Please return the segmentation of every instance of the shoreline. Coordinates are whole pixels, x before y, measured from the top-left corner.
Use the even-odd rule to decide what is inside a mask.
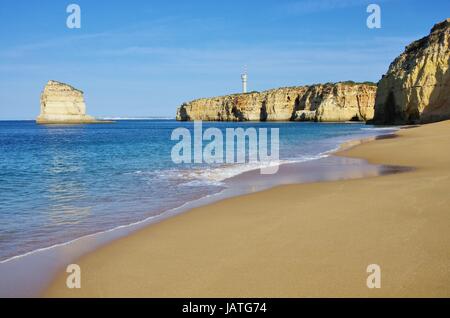
[[[197,201],[202,201],[211,197],[219,196],[220,197],[223,192],[227,192],[228,188],[226,188],[217,192],[205,195],[204,197],[187,201],[178,206],[163,211],[159,214],[147,217],[130,223],[117,225],[112,228],[99,231],[84,235],[70,240],[39,248],[20,254],[11,256],[4,259],[0,259],[0,265],[26,256],[57,247],[67,245],[82,239],[93,236],[100,235],[103,233],[110,232],[125,227],[129,227],[141,223],[147,223],[148,220],[161,218],[165,220],[164,214],[170,214],[181,209],[186,205],[196,204]],[[278,163],[278,167],[289,165],[303,164],[309,162],[315,162],[331,156],[338,156],[338,153],[344,150],[349,149],[358,145],[375,140],[381,137],[394,135],[399,129],[403,129],[403,127],[397,128],[393,127],[387,129],[395,131],[389,133],[366,137],[360,137],[341,142],[336,148],[317,154],[315,158],[302,160],[298,161],[282,160],[283,162]],[[252,167],[238,172],[234,175],[228,177],[221,182],[225,182],[228,180],[238,179],[243,175],[250,173],[255,173],[260,170],[260,168]],[[240,193],[213,200],[213,201],[225,199],[227,198],[247,194],[245,193]],[[268,185],[267,188],[268,189],[278,185]],[[35,122],[35,120],[26,120],[28,121]],[[207,203],[204,204],[200,203],[200,205],[206,205]],[[320,124],[328,124],[324,122]],[[347,122],[351,124],[355,122]],[[300,183],[308,183],[309,181]],[[57,127],[59,124],[55,124]],[[265,189],[258,191],[264,191]]]
[[[406,173],[385,175],[381,177],[285,185],[258,192],[227,199],[194,209],[124,237],[82,257],[78,263],[83,271],[83,287],[79,290],[69,290],[64,286],[65,274],[60,274],[42,296],[51,297],[246,297],[431,297],[449,297],[450,285],[448,246],[450,242],[448,214],[449,156],[447,149],[450,143],[450,121],[397,131],[398,138],[381,139],[338,152],[338,156],[363,158],[370,163],[414,167],[415,169]],[[379,263],[383,272],[383,287],[378,290],[368,289],[365,284],[367,264]],[[412,155],[406,151],[412,147]]]
[[[0,261],[0,282],[14,291],[3,291],[2,295],[8,297],[12,295],[31,297],[41,294],[54,278],[63,268],[63,264],[74,261],[80,258],[120,239],[153,225],[184,213],[196,208],[209,205],[222,200],[265,190],[285,184],[317,182],[356,178],[367,177],[379,174],[390,173],[383,170],[382,166],[372,166],[357,159],[352,163],[341,162],[336,164],[343,168],[348,165],[349,171],[342,170],[342,176],[335,175],[327,176],[318,174],[297,180],[290,178],[275,178],[271,181],[264,181],[258,180],[259,172],[258,168],[243,171],[234,176],[226,178],[232,182],[225,189],[198,199],[186,202],[179,206],[165,211],[163,213],[127,224],[117,226],[113,228],[79,237],[72,240],[41,248]],[[336,148],[325,152],[318,157],[310,160],[295,162],[281,162],[279,167],[291,167],[289,173],[299,174],[298,168],[307,169],[308,165],[314,166],[322,160],[329,161],[324,168],[333,163],[334,154],[341,149],[345,144],[354,142],[359,143],[366,139],[371,140],[383,135],[354,139],[345,141]],[[34,267],[44,275],[36,281],[30,276],[29,271],[24,269]],[[17,279],[27,282],[26,290],[21,286],[13,286]],[[51,264],[45,260],[49,258],[58,260],[55,264]],[[351,176],[351,165],[355,165],[355,176]],[[248,186],[253,181],[257,180],[258,186]],[[15,273],[18,266],[22,272]],[[64,255],[65,259],[61,260],[59,255]],[[229,189],[238,186],[238,190]],[[90,245],[86,249],[85,245]]]
[[[194,235],[212,235],[213,241],[217,235],[221,236],[220,249],[228,250],[229,244],[223,245],[223,240],[227,240],[221,227],[217,228],[212,232],[209,228],[198,227],[198,224],[214,224],[215,218],[221,219],[227,227],[238,228],[242,225],[236,223],[228,214],[232,214],[236,218],[242,217],[249,213],[254,215],[256,209],[263,209],[265,214],[274,217],[274,212],[266,209],[266,204],[259,202],[263,197],[265,202],[267,196],[271,197],[280,205],[279,196],[286,197],[286,192],[290,193],[297,188],[304,190],[313,196],[317,194],[311,189],[337,187],[352,187],[354,191],[366,191],[359,186],[353,188],[359,183],[378,188],[387,182],[399,183],[408,178],[409,185],[413,181],[417,183],[416,177],[426,173],[428,169],[421,166],[421,162],[415,161],[399,153],[390,156],[387,150],[379,151],[379,148],[392,147],[392,144],[399,144],[410,143],[409,136],[413,135],[416,138],[423,138],[417,131],[424,132],[426,137],[442,139],[434,133],[428,133],[429,131],[440,130],[447,134],[450,129],[449,121],[421,126],[416,129],[401,130],[396,132],[397,138],[390,137],[370,142],[364,142],[355,147],[338,151],[335,155],[353,158],[362,158],[376,164],[393,165],[408,167],[415,167],[415,169],[405,174],[390,174],[382,177],[344,180],[337,181],[300,184],[283,185],[259,192],[244,195],[227,199],[194,209],[166,220],[151,227],[147,227],[126,237],[108,244],[102,248],[86,255],[80,259],[80,265],[88,271],[87,286],[78,291],[68,290],[62,285],[64,275],[58,277],[44,294],[46,296],[62,296],[66,297],[93,296],[131,296],[144,297],[148,296],[163,297],[222,297],[237,297],[255,295],[262,297],[270,296],[277,297],[324,296],[328,297],[353,296],[359,297],[378,296],[424,296],[428,295],[441,296],[448,296],[450,292],[448,287],[442,281],[448,282],[450,275],[444,275],[443,279],[436,290],[405,290],[403,285],[389,290],[373,291],[367,289],[364,284],[353,290],[346,289],[342,291],[335,288],[331,290],[317,290],[307,293],[300,287],[291,289],[287,288],[282,292],[274,293],[274,286],[280,285],[273,281],[271,285],[265,280],[252,280],[251,282],[259,287],[251,290],[257,294],[250,293],[248,287],[244,293],[238,291],[224,281],[225,277],[241,285],[240,280],[236,280],[236,274],[225,267],[221,270],[217,270],[213,267],[208,269],[198,260],[180,251],[178,246],[174,242],[185,245],[193,240],[205,248],[196,256],[205,262],[211,262],[202,254],[207,254],[213,259],[222,259],[210,244],[192,238],[184,232],[189,225],[201,234]],[[161,247],[170,245],[170,250],[179,252],[187,263],[183,262],[178,264],[184,269],[188,267],[190,271],[199,272],[198,266],[204,271],[213,271],[213,278],[222,282],[218,286],[227,286],[225,289],[208,285],[210,280],[200,279],[201,283],[186,285],[182,283],[187,279],[177,274],[178,270],[174,271],[173,265],[168,262],[177,260],[176,254],[172,255],[167,254]],[[234,262],[234,266],[241,271],[246,268],[245,272],[251,276],[248,266],[242,266],[248,263],[254,263],[259,259],[268,263],[273,263],[273,260],[267,260],[263,253],[255,254],[254,260],[249,260],[247,256],[239,254],[239,257],[229,251],[229,256]],[[158,265],[153,266],[160,275],[170,276],[165,279],[158,279],[155,273],[150,272],[152,268],[152,262],[148,262],[149,272],[143,274],[141,265],[136,264],[136,258],[145,263],[149,258],[150,252],[165,256],[157,261]],[[141,289],[134,285],[138,282],[132,282],[130,277],[134,277],[140,281],[147,279],[155,283],[161,288],[159,294],[153,290],[144,288],[146,284],[142,283]],[[104,271],[119,278],[115,283],[106,283],[109,287],[92,286],[92,281],[99,281],[104,282],[105,276]],[[128,274],[118,271],[110,266],[116,262],[123,266],[132,269],[133,273]],[[260,224],[261,228],[253,228],[255,235],[264,230],[268,230],[269,225]],[[172,232],[176,229],[182,232],[181,236],[185,239],[176,238],[176,234],[167,234],[161,230]],[[393,204],[402,211],[402,207],[391,200],[380,200],[384,204]],[[384,230],[375,231],[371,227],[372,235],[378,236],[384,234]],[[275,269],[281,269],[289,265],[289,262],[285,263],[281,262]],[[365,277],[365,268],[360,268],[358,278]],[[131,247],[132,250],[136,249],[141,250],[141,254],[125,251]],[[351,213],[359,216],[358,205],[357,209],[351,208]],[[314,208],[319,210],[321,214],[325,214],[328,218],[332,217],[322,209]],[[307,241],[302,242],[307,250],[312,248]],[[118,260],[116,255],[126,255],[130,257]],[[250,208],[243,211],[238,205],[244,205]],[[395,225],[388,222],[385,226],[392,229]],[[323,260],[315,259],[319,264],[314,264],[324,266]],[[246,235],[241,230],[237,233],[245,239]],[[386,256],[378,251],[379,257],[386,260]],[[314,222],[321,223],[314,216],[310,216]],[[154,247],[145,247],[149,244],[161,245]],[[318,281],[323,283],[323,278],[316,277]],[[257,270],[252,267],[256,272],[261,274],[262,269]],[[302,227],[300,222],[299,227],[306,231],[310,230]],[[314,233],[319,242],[323,240]],[[397,210],[391,210],[391,213],[398,214]],[[345,260],[337,258],[338,261],[345,263]],[[447,162],[444,162],[443,169],[446,169]],[[332,272],[336,272],[336,269],[328,268]],[[430,277],[430,272],[426,270],[426,275]],[[357,235],[356,240],[360,239],[365,240]],[[227,238],[232,241],[239,246],[232,238]],[[384,252],[389,246],[383,246]],[[396,233],[388,233],[393,237]],[[287,244],[282,240],[279,244]],[[324,235],[330,236],[325,230]],[[326,205],[328,202],[318,202]],[[437,213],[443,213],[438,208]],[[294,258],[289,261],[299,261]],[[375,218],[369,214],[368,218]],[[352,229],[359,233],[359,229]],[[230,260],[223,260],[226,264]],[[212,209],[215,213],[209,214]],[[295,218],[299,215],[290,215]],[[447,199],[440,197],[441,201]],[[418,281],[419,285],[425,283]],[[264,241],[262,236],[257,236]],[[436,282],[436,277],[431,281]],[[341,192],[341,196],[347,196]],[[280,272],[276,274],[283,276]],[[332,239],[339,239],[338,236]],[[130,279],[123,279],[128,276]],[[338,199],[343,200],[338,195]],[[335,281],[336,277],[330,281]],[[352,281],[355,277],[350,277]],[[376,252],[378,249],[373,247]],[[260,249],[262,247],[256,244]],[[292,204],[290,201],[287,205]],[[446,223],[442,222],[441,226]],[[198,252],[197,248],[193,249]],[[269,201],[267,205],[271,205]]]

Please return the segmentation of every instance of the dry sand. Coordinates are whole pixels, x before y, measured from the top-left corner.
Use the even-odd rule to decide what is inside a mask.
[[[398,132],[399,137],[364,143],[338,154],[351,157],[366,158],[369,162],[417,167],[414,171],[391,175],[352,180],[281,186],[270,190],[224,200],[171,218],[116,241],[84,257],[78,262],[82,271],[82,289],[69,290],[65,285],[66,273],[61,273],[46,292],[44,296],[85,297],[135,296],[140,297],[331,297],[429,296],[450,297],[450,120]],[[369,289],[366,285],[366,269],[369,264],[381,265],[381,289]]]

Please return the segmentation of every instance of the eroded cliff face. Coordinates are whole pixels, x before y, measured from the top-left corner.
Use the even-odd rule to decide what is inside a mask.
[[[424,123],[442,120],[450,118],[450,73],[449,69],[450,55],[450,18],[433,26],[429,35],[408,45],[404,52],[392,62],[387,73],[379,82],[375,105],[375,111],[374,124],[397,124]]]
[[[192,120],[219,121],[287,121],[291,120],[300,121],[363,121],[372,119],[376,92],[376,86],[369,84],[361,84],[350,82],[282,88],[259,92],[229,95],[218,97],[198,99],[181,105],[177,111],[177,120],[185,121]]]
[[[85,123],[96,122],[93,117],[86,115],[86,107],[82,91],[76,89],[69,85],[55,81],[49,81],[42,92],[40,101],[41,111],[36,121],[41,124],[64,123]]]

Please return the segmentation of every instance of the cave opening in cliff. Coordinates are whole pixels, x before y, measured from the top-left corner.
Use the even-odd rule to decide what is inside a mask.
[[[239,121],[243,121],[244,120],[244,116],[243,113],[234,106],[231,111],[235,118]]]
[[[390,124],[395,123],[396,119],[396,110],[395,112],[396,106],[395,97],[393,91],[390,91],[387,98],[385,103],[384,104],[384,124]]]
[[[297,96],[294,102],[294,112],[298,110],[302,110],[300,108],[300,96]],[[302,111],[304,108],[303,106],[303,108]]]
[[[266,121],[268,116],[267,111],[266,101],[263,101],[262,104],[260,111],[260,121]]]

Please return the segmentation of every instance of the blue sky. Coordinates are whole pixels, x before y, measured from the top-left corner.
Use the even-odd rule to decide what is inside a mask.
[[[60,0],[0,0],[0,119],[33,119],[39,112],[39,97],[45,83],[50,79],[66,82],[84,91],[88,112],[96,116],[174,116],[176,109],[182,102],[197,98],[240,92],[240,74],[246,64],[249,74],[249,90],[263,90],[271,88],[344,80],[365,81],[378,81],[393,59],[412,41],[428,34],[433,24],[450,16],[450,1],[371,0],[309,0],[209,1],[79,0],[66,1]],[[381,29],[368,29],[366,6],[375,2],[381,6]],[[71,2],[81,6],[81,29],[68,29],[66,8]]]

